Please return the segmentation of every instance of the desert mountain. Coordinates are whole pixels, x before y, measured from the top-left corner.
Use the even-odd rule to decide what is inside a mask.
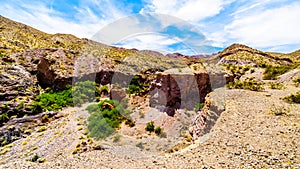
[[[65,34],[47,34],[31,27],[0,16],[0,164],[0,168],[89,168],[93,167],[116,168],[299,168],[300,126],[300,92],[299,50],[288,54],[265,52],[254,49],[245,45],[235,44],[212,56],[198,56],[190,57],[177,53],[164,55],[156,51],[119,48]]]

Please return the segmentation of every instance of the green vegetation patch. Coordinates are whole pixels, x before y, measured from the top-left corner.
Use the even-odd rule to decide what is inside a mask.
[[[98,104],[94,104],[87,107],[86,110],[88,110],[90,114],[90,116],[88,119],[88,124],[89,136],[90,136],[98,140],[103,139],[115,132],[115,129],[118,129],[123,121],[125,121],[125,124],[131,124],[128,126],[134,126],[134,124],[133,120],[129,116],[131,112],[129,110],[125,109],[123,105],[116,101],[112,100],[105,100],[103,101],[102,101]]]
[[[265,69],[263,78],[266,80],[274,80],[279,76],[295,68],[295,65],[291,66],[275,66],[267,65]]]
[[[154,123],[152,120],[150,123],[149,121],[146,125],[146,126],[145,130],[150,132],[154,132],[155,126],[154,127]]]
[[[203,103],[200,103],[196,104],[194,109],[195,111],[199,111],[203,108],[205,104]]]
[[[290,95],[285,97],[284,100],[285,100],[289,102],[296,103],[300,103],[300,91],[296,92],[298,93],[292,94]]]
[[[62,109],[64,107],[78,105],[80,105],[86,102],[94,101],[96,97],[94,96],[98,96],[100,95],[100,91],[95,82],[89,81],[83,81],[85,82],[80,82],[76,83],[74,87],[70,85],[67,86],[65,90],[59,91],[52,91],[38,95],[34,101],[30,108],[34,113],[38,113],[48,111],[54,111]]]
[[[141,77],[141,76],[136,75],[134,76],[133,77],[129,86],[128,87],[127,92],[130,94],[135,94],[140,93],[148,89],[150,86],[149,84],[142,82],[144,81]]]
[[[300,85],[300,77],[299,77],[296,79],[292,81],[294,82],[296,87],[299,87]]]
[[[263,83],[258,82],[252,79],[248,79],[244,81],[240,81],[230,82],[226,85],[228,87],[226,88],[233,89],[244,89],[254,91],[262,91],[264,90]]]
[[[284,84],[280,83],[276,83],[272,82],[270,83],[269,84],[270,88],[273,89],[281,89],[285,88]]]
[[[0,114],[0,124],[8,120],[9,120],[8,114],[6,113],[2,113],[4,114]]]
[[[154,123],[152,120],[150,123],[149,121],[146,125],[145,130],[151,132],[149,133],[154,132],[156,135],[161,136],[165,135],[164,131],[163,133],[163,128],[162,128],[159,126],[155,127]]]

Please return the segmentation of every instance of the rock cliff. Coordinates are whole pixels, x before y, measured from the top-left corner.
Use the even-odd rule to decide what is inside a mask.
[[[209,76],[205,71],[201,73],[192,73],[188,74],[182,73],[157,73],[156,78],[152,83],[150,89],[150,106],[155,107],[167,113],[168,115],[173,116],[176,109],[182,109],[193,110],[198,103],[204,102],[205,97],[211,90],[211,86]]]

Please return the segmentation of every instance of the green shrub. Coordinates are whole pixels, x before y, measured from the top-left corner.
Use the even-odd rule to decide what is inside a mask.
[[[265,67],[267,68],[265,69],[263,78],[266,80],[274,80],[279,76],[285,73],[294,68],[294,66],[273,66],[269,65]]]
[[[95,112],[99,110],[99,108],[98,104],[93,104],[91,105],[90,105],[85,109],[89,112]]]
[[[32,162],[35,162],[40,158],[36,153],[31,160],[30,158],[31,163]]]
[[[129,86],[128,87],[127,92],[130,94],[134,94],[139,93],[149,88],[151,86],[148,84],[143,83],[143,79],[140,76],[136,75],[134,76],[133,77]]]
[[[141,149],[144,149],[143,143],[141,142],[140,142],[136,144],[136,148],[137,147]]]
[[[150,132],[154,132],[155,126],[154,127],[154,123],[152,120],[150,123],[149,121],[146,125],[146,126],[145,130]]]
[[[300,84],[300,77],[294,80],[293,81],[293,82],[298,83]]]
[[[200,103],[196,104],[194,109],[195,111],[199,111],[203,108],[205,104],[203,103]]]
[[[275,107],[277,106],[273,105],[271,111],[270,109],[270,114],[276,115],[277,116],[286,115],[291,111],[289,109],[283,106]]]
[[[300,77],[294,80],[292,81],[294,82],[296,87],[300,86]]]
[[[30,108],[31,108],[34,113],[38,113],[48,111],[54,111],[59,110],[64,107],[69,106],[73,106],[74,104],[73,105],[72,93],[71,88],[67,88],[66,90],[55,92],[51,91],[48,93],[44,93],[40,95],[37,96]]]
[[[49,121],[49,115],[46,114],[42,116],[41,120],[44,124],[45,123]]]
[[[7,104],[2,104],[1,108],[2,107],[4,109],[8,109],[10,106]]]
[[[100,89],[94,81],[84,81],[82,82],[77,82],[72,89],[73,98],[75,106],[76,105],[80,105],[86,102],[96,101],[95,100],[97,96],[100,96]]]
[[[48,111],[56,111],[62,109],[63,107],[70,106],[78,105],[80,105],[86,102],[90,102],[95,100],[95,95],[99,95],[100,91],[95,82],[89,81],[83,81],[85,82],[80,82],[76,83],[74,87],[72,89],[72,86],[68,85],[65,90],[57,91],[56,92],[52,91],[38,95],[33,102],[34,103],[30,106],[31,110],[35,113],[38,113]]]
[[[41,132],[47,130],[47,127],[46,126],[42,126],[36,131]]]
[[[252,79],[248,79],[244,81],[240,81],[230,82],[226,85],[228,87],[226,88],[233,89],[245,89],[253,91],[262,91],[264,90],[263,85],[263,83],[256,82],[256,81]]]
[[[130,127],[134,127],[135,125],[135,121],[134,121],[130,118],[126,120],[125,123],[127,125]]]
[[[88,127],[89,133],[90,131],[89,136],[95,138],[97,140],[105,138],[112,134],[115,130],[108,124],[107,119],[102,117],[100,113],[95,112],[93,113],[92,113],[88,119],[89,122]]]
[[[300,92],[299,90],[296,94],[292,94],[288,96],[285,97],[284,100],[289,101],[287,102],[300,103]]]
[[[89,118],[88,119],[88,129],[90,134],[89,135],[94,138],[97,139],[102,139],[107,137],[113,133],[114,133],[115,129],[120,127],[120,124],[124,121],[129,121],[131,120],[129,116],[131,112],[123,107],[123,105],[116,101],[112,100],[105,100],[103,101],[102,101],[98,104],[91,105],[86,108],[91,114]],[[131,127],[133,122],[127,122],[127,123]]]
[[[156,135],[160,135],[162,133],[163,129],[162,128],[158,126],[158,127],[155,128],[154,131]]]
[[[105,85],[103,86],[101,86],[99,90],[99,92],[100,94],[105,93],[109,93],[109,87]]]
[[[8,120],[9,120],[8,114],[6,113],[4,113],[0,115],[0,122],[2,122]]]
[[[285,87],[284,84],[280,83],[276,83],[272,82],[270,83],[269,84],[270,88],[273,89],[283,89]]]

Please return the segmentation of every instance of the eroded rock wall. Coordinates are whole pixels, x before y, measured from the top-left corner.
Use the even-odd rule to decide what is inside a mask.
[[[182,109],[193,110],[197,104],[204,101],[205,97],[211,90],[211,86],[209,76],[207,73],[182,74],[177,74],[157,73],[156,78],[151,84],[150,91],[150,106],[157,108],[162,111],[166,112],[168,115],[173,116],[176,109]]]

